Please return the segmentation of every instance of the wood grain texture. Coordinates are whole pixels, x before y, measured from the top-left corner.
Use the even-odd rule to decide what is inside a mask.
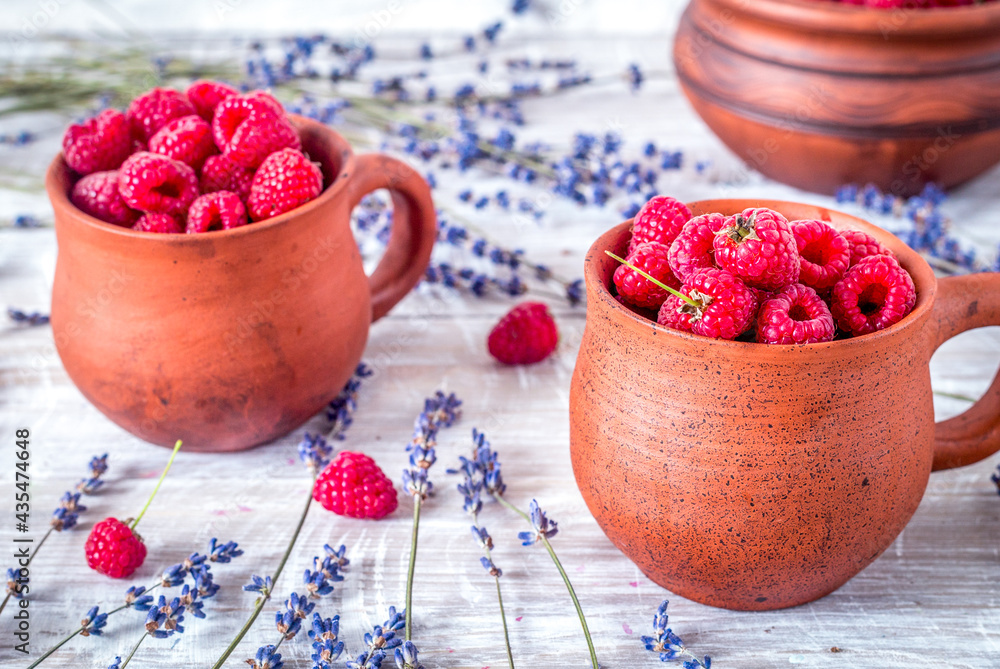
[[[670,598],[671,624],[693,651],[713,656],[713,666],[753,669],[856,666],[901,669],[932,664],[972,669],[997,669],[1000,652],[1000,501],[988,477],[996,461],[932,475],[926,495],[906,529],[879,559],[833,594],[806,606],[778,612],[738,613],[695,604],[657,587],[613,547],[590,516],[573,481],[569,456],[568,391],[583,327],[583,312],[550,300],[563,336],[556,357],[530,369],[500,368],[485,354],[485,335],[511,304],[502,300],[465,301],[424,287],[372,328],[365,356],[377,372],[363,387],[345,447],[368,451],[395,480],[406,461],[403,447],[423,397],[439,388],[456,392],[466,401],[463,421],[442,433],[434,479],[441,493],[424,507],[414,600],[415,634],[427,669],[505,667],[493,585],[481,567],[458,496],[443,469],[469,448],[471,427],[483,428],[503,458],[510,500],[523,507],[535,496],[560,524],[553,541],[580,595],[604,667],[664,666],[639,643],[660,600]],[[82,552],[86,532],[100,518],[137,512],[168,454],[135,438],[109,422],[74,389],[54,353],[51,330],[2,327],[0,331],[0,440],[0,483],[0,501],[13,485],[13,429],[26,425],[33,431],[33,527],[40,528],[62,491],[80,478],[91,454],[110,451],[109,483],[90,503],[80,528],[53,538],[33,565],[32,653],[40,653],[69,630],[91,605],[117,602],[129,583],[110,582],[85,569]],[[252,598],[238,589],[252,574],[273,570],[309,485],[295,454],[298,433],[238,456],[182,453],[141,526],[151,554],[133,581],[144,584],[214,536],[239,541],[247,555],[215,570],[223,589],[182,637],[144,645],[134,667],[209,667],[249,612]],[[684,170],[663,176],[659,188],[686,200],[714,197],[764,196],[833,205],[832,200],[764,180],[724,149],[686,105],[673,78],[652,80],[640,96],[624,98],[621,84],[599,86],[525,104],[532,123],[524,134],[565,146],[574,130],[602,131],[612,122],[629,137],[632,150],[644,139],[683,149],[690,161]],[[377,523],[347,520],[313,509],[278,591],[283,596],[296,587],[309,559],[327,543],[346,543],[352,563],[348,577],[320,607],[324,614],[342,613],[342,637],[356,653],[367,629],[403,600],[411,505],[405,500],[393,518]],[[522,548],[516,538],[523,521],[490,504],[481,518],[495,538],[518,667],[587,666],[586,648],[558,575],[540,547]],[[579,276],[585,251],[598,234],[620,221],[616,213],[555,202],[544,226],[526,232],[506,215],[490,212],[477,219],[504,242],[518,245],[566,275]],[[0,231],[0,305],[47,309],[55,257],[53,231]],[[598,71],[623,69],[633,59],[657,70],[669,67],[664,40],[567,39],[510,43],[498,50],[498,59],[531,50],[551,58],[578,57]],[[976,396],[988,386],[1000,357],[1000,335],[993,329],[967,333],[946,344],[931,362],[935,389]],[[1000,240],[995,217],[1000,172],[993,171],[945,205],[965,233],[991,248]],[[105,638],[76,639],[44,666],[103,667],[132,644],[142,624],[137,615],[112,617]],[[39,176],[58,146],[58,131],[25,150],[0,146],[0,159]],[[486,177],[450,178],[440,175],[437,198],[451,207],[461,189],[494,190],[508,183]],[[261,644],[274,642],[272,605],[226,666],[236,668]],[[45,195],[0,190],[4,216],[27,210],[46,215]],[[27,666],[10,648],[11,612],[0,615],[0,667]],[[282,647],[288,669],[310,666],[305,638]],[[13,536],[11,506],[0,504],[0,555],[6,556]],[[936,398],[939,419],[960,412],[964,401]],[[31,121],[57,128],[65,121],[46,117]],[[419,41],[387,46],[410,53]],[[0,127],[4,132],[25,124],[23,117]],[[698,174],[695,159],[711,163]]]

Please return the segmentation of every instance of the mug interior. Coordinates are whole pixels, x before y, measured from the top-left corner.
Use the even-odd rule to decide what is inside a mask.
[[[890,337],[908,328],[916,327],[927,317],[932,306],[937,284],[933,271],[923,258],[894,235],[855,216],[813,205],[785,201],[742,199],[719,199],[690,202],[688,206],[695,216],[715,212],[730,216],[751,207],[765,207],[782,213],[790,221],[809,219],[820,220],[839,230],[856,229],[869,234],[894,253],[903,268],[908,271],[914,283],[917,299],[912,312],[898,322],[882,330],[865,335],[827,342],[782,346],[763,345],[758,343],[713,339],[665,327],[633,311],[618,301],[612,292],[612,276],[620,263],[607,255],[606,250],[625,258],[631,234],[632,218],[616,226],[596,240],[588,252],[585,262],[585,279],[588,289],[588,296],[594,296],[601,302],[602,308],[616,312],[619,317],[643,326],[649,326],[669,337],[680,337],[693,342],[715,346],[743,348],[742,354],[749,355],[754,352],[780,356],[782,351],[815,350],[861,346],[878,338]]]

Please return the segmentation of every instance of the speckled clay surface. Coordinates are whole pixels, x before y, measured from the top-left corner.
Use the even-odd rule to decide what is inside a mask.
[[[917,508],[932,469],[971,463],[999,449],[997,386],[972,411],[936,427],[942,441],[935,461],[935,428],[928,362],[937,344],[968,328],[1000,323],[1000,280],[995,274],[936,281],[926,263],[894,237],[855,218],[813,206],[773,201],[719,200],[691,204],[692,211],[734,213],[751,206],[768,206],[793,219],[818,218],[838,227],[860,227],[892,249],[913,277],[919,298],[912,314],[883,332],[849,340],[802,346],[775,346],[712,340],[667,329],[628,311],[607,290],[616,262],[603,251],[622,253],[628,244],[630,221],[616,227],[594,242],[585,263],[588,303],[587,324],[571,388],[571,448],[575,476],[587,504],[608,537],[654,581],[679,595],[710,605],[743,610],[775,609],[809,602],[831,592],[867,566],[891,544]]]
[[[88,399],[114,422],[147,441],[168,446],[183,438],[186,450],[229,451],[249,448],[287,433],[318,412],[340,390],[361,358],[371,321],[382,316],[418,282],[427,265],[436,234],[436,220],[428,186],[412,168],[384,155],[354,156],[345,140],[332,130],[312,121],[295,117],[305,151],[322,165],[326,189],[317,199],[274,219],[230,230],[193,235],[165,235],[136,232],[101,222],[81,212],[69,202],[70,175],[61,155],[49,167],[46,184],[53,206],[59,250],[53,289],[51,320],[56,347],[69,376]],[[350,212],[364,194],[383,187],[393,192],[395,222],[387,252],[370,279],[363,272],[361,257],[349,227]]]

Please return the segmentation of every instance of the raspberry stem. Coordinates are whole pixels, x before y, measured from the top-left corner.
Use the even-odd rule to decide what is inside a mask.
[[[699,308],[703,306],[690,297],[685,295],[679,291],[666,285],[635,265],[607,250],[604,252],[609,256],[633,270],[637,272],[648,280],[669,293],[681,299],[692,307]]]
[[[176,456],[182,445],[182,441],[178,439],[166,466],[163,471],[153,491],[139,515],[132,521],[129,527],[133,531],[148,509],[156,495]]]

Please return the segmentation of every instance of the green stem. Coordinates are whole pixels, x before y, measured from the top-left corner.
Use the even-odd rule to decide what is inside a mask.
[[[499,576],[495,577],[498,600],[501,616],[505,640],[506,651],[510,669],[514,669],[514,664],[508,630],[507,622],[502,597]]]
[[[554,550],[546,537],[542,534],[541,540],[558,570],[565,584],[572,599],[584,633],[591,659],[593,669],[599,669],[596,653],[585,617],[574,589]],[[508,502],[501,496],[495,493],[490,494],[505,507],[517,513],[530,523],[530,516]]]
[[[138,523],[142,518],[154,499],[176,456],[182,445],[182,441],[178,440],[175,445],[167,464],[162,473],[153,491],[139,515],[130,525],[130,529],[134,530]]]
[[[49,649],[26,669],[32,669],[40,664],[57,650],[64,645],[74,637],[83,631],[84,627],[81,626],[72,632],[54,646]],[[108,612],[108,617],[129,607],[126,605],[122,605]],[[159,586],[159,582],[146,590],[148,592]]]
[[[412,608],[412,591],[415,569],[415,562],[416,558],[421,504],[422,499],[421,495],[417,494],[414,497],[414,511],[408,572],[406,588],[405,607],[405,640],[410,641],[412,638],[411,614]]]
[[[251,615],[234,639],[229,645],[221,656],[212,667],[212,669],[220,669],[252,627],[266,603],[270,599],[271,591],[262,592]],[[284,553],[272,577],[272,588],[274,588],[288,560],[303,526],[312,502],[312,486],[310,490],[306,503],[294,532]],[[315,477],[313,477],[313,487],[315,484]]]
[[[148,633],[144,633],[138,640],[134,646],[129,654],[121,665],[120,664],[121,669],[124,669],[129,663],[146,637],[148,636]]]
[[[950,392],[934,390],[933,393],[935,395],[963,401],[971,403],[975,403],[977,400],[971,397],[956,393],[950,393]],[[2,610],[1,606],[0,610]]]
[[[628,261],[616,255],[610,251],[606,250],[605,253],[609,256],[633,270],[637,272],[644,277],[669,293],[681,299],[692,307],[700,307],[700,305],[690,297],[685,295],[679,291],[666,285],[643,270],[637,267]]]
[[[39,542],[36,544],[24,566],[25,567],[29,566],[35,555],[54,530],[54,528],[50,526],[48,530]],[[0,605],[0,613],[1,615],[13,592],[8,591],[2,602]]]

